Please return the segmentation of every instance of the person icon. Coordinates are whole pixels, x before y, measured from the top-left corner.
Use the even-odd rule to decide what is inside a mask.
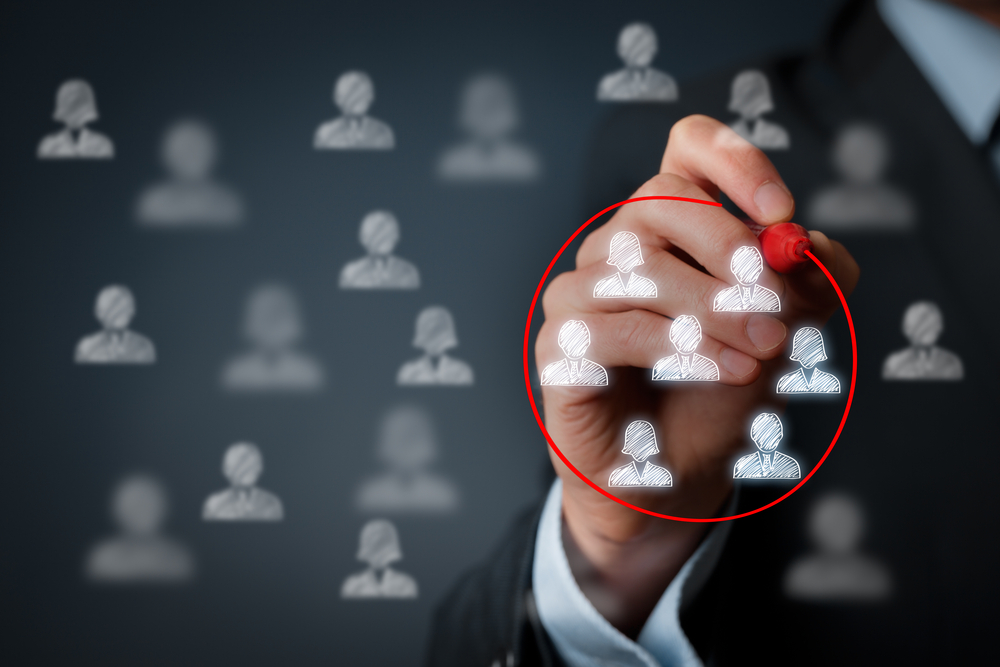
[[[224,366],[221,376],[221,385],[228,390],[238,392],[311,392],[320,390],[325,382],[325,375],[319,360],[294,348],[304,334],[297,300],[291,291],[281,285],[267,284],[257,288],[248,296],[242,332],[250,344],[249,350],[233,358]]]
[[[644,263],[638,237],[632,232],[623,231],[615,234],[611,241],[608,264],[618,268],[618,273],[602,279],[594,286],[594,298],[618,298],[622,297],[643,298],[656,298],[657,288],[654,282],[633,272],[634,268]]]
[[[321,125],[314,135],[314,149],[349,150],[391,150],[395,147],[394,133],[389,125],[366,114],[375,98],[373,82],[366,73],[359,71],[348,71],[340,76],[334,87],[333,101],[343,114],[339,117]]]
[[[206,124],[196,120],[182,120],[169,127],[162,142],[161,159],[170,176],[169,180],[154,185],[141,192],[136,207],[136,218],[140,224],[151,227],[171,228],[184,227],[231,227],[237,225],[243,217],[243,204],[239,196],[228,188],[212,181],[211,174],[218,154],[214,134]]]
[[[561,326],[558,336],[558,344],[567,358],[548,364],[541,374],[541,385],[574,386],[608,386],[608,374],[604,367],[583,357],[591,343],[589,328],[581,320],[569,320]]]
[[[673,102],[679,99],[678,87],[673,77],[650,66],[658,50],[658,40],[655,30],[647,23],[637,22],[626,25],[619,34],[616,51],[626,67],[602,77],[597,89],[597,97],[598,101],[623,102]]]
[[[391,563],[403,559],[397,529],[390,521],[383,519],[376,519],[368,522],[362,529],[357,559],[369,565],[364,571],[350,576],[344,581],[341,590],[341,597],[347,599],[366,599],[377,598],[400,599],[415,599],[419,596],[417,582],[410,575],[397,571],[390,567]]]
[[[281,521],[284,517],[283,505],[280,499],[272,493],[255,486],[257,480],[263,471],[263,461],[261,452],[255,444],[240,442],[230,446],[224,455],[222,470],[224,475],[230,482],[230,488],[213,494],[206,500],[203,507],[202,518],[207,521]]]
[[[56,105],[53,117],[56,121],[64,124],[64,130],[45,136],[38,146],[37,155],[38,159],[67,159],[71,158],[92,159],[110,159],[114,157],[114,143],[106,136],[88,128],[87,125],[99,118],[97,110],[95,94],[89,83],[79,79],[65,81],[59,88],[56,97]]]
[[[860,505],[851,497],[841,494],[831,494],[821,499],[812,509],[809,521],[809,534],[819,553],[806,556],[793,563],[785,574],[783,587],[786,595],[796,600],[821,602],[879,602],[891,596],[892,577],[882,564],[857,551],[864,532],[864,516]]]
[[[127,328],[136,312],[135,301],[131,291],[127,287],[120,285],[110,285],[101,290],[95,303],[95,315],[104,330],[88,336],[79,341],[75,351],[75,362],[79,364],[151,364],[156,362],[156,353],[154,345],[148,338]]]
[[[957,354],[937,346],[936,343],[944,328],[942,313],[936,304],[928,301],[920,301],[910,305],[904,315],[902,326],[903,335],[910,341],[910,346],[902,350],[892,353],[885,359],[882,370],[882,379],[888,381],[958,381],[964,378],[964,369],[962,361]]]
[[[833,147],[832,163],[842,182],[822,188],[810,201],[807,211],[808,221],[818,229],[832,231],[906,231],[912,228],[916,219],[915,206],[908,195],[882,181],[890,156],[888,141],[883,132],[872,125],[857,123],[843,128],[838,134]]]
[[[632,462],[616,469],[610,475],[609,486],[614,487],[628,486],[667,487],[672,486],[672,477],[669,471],[648,461],[651,456],[659,452],[653,427],[650,422],[639,420],[633,422],[627,427],[622,452],[633,457]]]
[[[775,450],[783,436],[782,424],[775,413],[762,413],[755,418],[751,426],[750,436],[759,451],[739,458],[734,467],[734,479],[801,479],[800,466],[795,459]]]
[[[416,321],[413,346],[424,351],[424,355],[417,359],[404,363],[400,368],[397,375],[397,385],[474,385],[474,376],[472,368],[465,362],[449,356],[444,352],[459,345],[452,315],[446,308],[439,306],[430,306],[421,311]]]
[[[732,82],[731,95],[728,110],[739,115],[739,119],[731,123],[730,127],[742,137],[762,150],[786,150],[790,148],[790,136],[782,126],[761,117],[774,109],[767,77],[759,70],[747,70],[738,74]]]
[[[446,150],[438,162],[438,173],[443,180],[458,182],[527,182],[537,179],[541,170],[540,160],[532,149],[513,140],[509,136],[518,128],[519,116],[515,94],[507,80],[497,75],[485,74],[474,77],[465,85],[461,96],[459,121],[461,128],[468,136],[468,141]]]
[[[668,337],[676,349],[676,353],[657,361],[653,368],[652,375],[653,381],[718,381],[720,377],[718,366],[714,361],[695,352],[702,339],[702,329],[696,317],[689,315],[682,315],[672,320]]]
[[[815,367],[818,363],[827,359],[824,342],[821,332],[813,327],[803,327],[797,331],[793,339],[793,347],[790,360],[799,362],[800,368],[781,377],[777,383],[776,392],[780,394],[837,393],[841,392],[840,379]]]
[[[458,493],[450,481],[428,469],[437,455],[437,443],[430,417],[425,411],[411,406],[400,406],[389,412],[384,419],[379,433],[378,455],[387,468],[385,472],[364,482],[356,494],[356,505],[360,511],[434,514],[454,511],[458,504]]]
[[[120,530],[120,534],[97,543],[89,552],[84,565],[84,576],[93,582],[104,583],[179,583],[192,578],[195,568],[194,560],[185,546],[158,533],[167,515],[168,505],[166,493],[158,481],[150,477],[136,474],[124,479],[117,487],[113,495],[111,506],[112,514]]]
[[[341,271],[339,284],[341,289],[417,289],[420,285],[420,277],[418,269],[411,263],[391,254],[400,238],[399,225],[394,215],[387,211],[377,210],[366,215],[360,226],[359,238],[368,255],[347,264]]]
[[[744,246],[737,249],[731,261],[731,269],[739,284],[723,290],[714,298],[714,312],[780,312],[780,300],[775,292],[756,283],[763,271],[764,263],[759,250],[754,246]]]

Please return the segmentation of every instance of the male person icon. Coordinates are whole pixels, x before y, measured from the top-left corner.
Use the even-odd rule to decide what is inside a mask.
[[[153,364],[156,360],[156,352],[153,343],[146,337],[127,328],[136,312],[135,300],[130,290],[123,285],[111,285],[104,288],[98,295],[95,306],[95,315],[103,327],[102,331],[83,338],[78,344],[75,353],[75,363],[114,364]]]
[[[348,263],[341,271],[339,284],[341,289],[417,289],[420,285],[420,276],[416,266],[405,260],[395,257],[392,253],[400,237],[399,225],[394,215],[389,211],[377,210],[367,214],[361,224],[359,234],[360,242],[367,252],[368,256]]]
[[[903,318],[902,329],[904,334],[910,342],[910,347],[890,354],[883,363],[882,376],[883,380],[892,381],[896,380],[903,381],[921,380],[932,381],[957,381],[963,379],[964,369],[961,358],[954,353],[937,346],[936,342],[943,330],[943,316],[936,304],[928,301],[920,301],[909,306]]]
[[[775,391],[780,394],[831,393],[838,393],[842,390],[838,378],[815,367],[819,362],[827,359],[824,342],[821,332],[813,327],[803,327],[797,331],[793,339],[793,347],[790,360],[799,362],[801,366],[798,370],[780,377]]]
[[[763,150],[785,150],[791,147],[789,133],[781,126],[763,119],[762,116],[774,109],[769,83],[765,75],[757,70],[747,70],[738,74],[732,82],[731,95],[728,110],[741,116],[738,120],[731,123],[730,127],[742,137]]]
[[[378,598],[415,599],[418,595],[418,587],[416,581],[410,575],[391,569],[390,564],[403,558],[397,530],[390,521],[382,519],[375,519],[367,523],[362,529],[357,559],[368,564],[368,568],[362,572],[349,576],[342,585],[341,598]]]
[[[340,76],[334,88],[334,102],[342,112],[342,116],[321,125],[314,135],[314,149],[350,150],[354,149],[371,150],[392,150],[395,144],[393,130],[389,125],[365,114],[375,98],[373,82],[366,73],[358,71],[348,71]]]
[[[114,146],[109,138],[88,128],[87,124],[98,119],[95,95],[90,85],[84,80],[75,79],[64,82],[58,90],[56,97],[56,106],[53,116],[55,120],[64,124],[64,129],[43,138],[37,150],[37,158],[44,159],[86,158],[91,159],[109,159],[114,157]]]
[[[638,237],[632,232],[623,231],[615,234],[611,241],[608,264],[617,267],[618,273],[602,279],[594,286],[594,298],[632,297],[637,298],[656,298],[657,288],[654,282],[633,272],[635,267],[644,263]]]
[[[731,261],[731,269],[739,284],[726,289],[717,294],[714,301],[714,312],[780,312],[780,303],[778,295],[772,290],[756,284],[763,270],[763,259],[758,249],[753,246],[742,246],[736,250]]]
[[[609,486],[613,487],[626,486],[667,487],[672,486],[672,476],[668,470],[646,460],[659,452],[652,424],[648,421],[638,420],[632,422],[626,429],[624,446],[622,452],[631,456],[634,460],[630,463],[614,470],[610,475]]]
[[[658,50],[657,34],[649,24],[637,22],[625,26],[620,32],[617,45],[617,52],[626,67],[602,77],[597,90],[597,100],[602,101],[627,102],[672,102],[678,99],[678,88],[674,79],[669,75],[650,66]]]
[[[449,356],[444,352],[459,345],[452,315],[446,308],[439,306],[426,307],[419,315],[416,322],[413,346],[424,351],[424,356],[403,364],[397,373],[397,385],[472,385],[474,381],[473,370],[467,363]]]
[[[694,352],[702,341],[702,331],[699,321],[692,315],[681,315],[674,319],[670,326],[669,339],[676,349],[677,353],[658,360],[653,368],[652,377],[653,381],[718,381],[720,377],[718,366],[714,361]]]
[[[591,342],[589,329],[582,320],[569,320],[561,326],[557,340],[560,347],[567,358],[547,365],[541,373],[541,385],[576,386],[608,386],[608,376],[606,370],[598,364],[583,358]]]
[[[261,452],[254,444],[242,442],[231,445],[224,455],[222,471],[231,484],[230,488],[211,495],[204,503],[202,517],[205,521],[281,521],[284,517],[282,501],[275,495],[254,485],[263,471],[263,462]]]
[[[750,437],[758,448],[757,452],[741,457],[734,466],[734,479],[801,479],[801,474],[799,465],[796,460],[782,453],[775,451],[783,435],[782,423],[775,413],[762,413],[755,418],[751,426]]]

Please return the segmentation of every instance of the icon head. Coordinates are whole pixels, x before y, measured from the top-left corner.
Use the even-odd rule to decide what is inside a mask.
[[[749,120],[756,119],[773,109],[768,79],[763,73],[757,70],[748,70],[738,74],[734,79],[732,84],[729,111],[739,114],[743,118]]]
[[[165,134],[161,149],[161,158],[168,171],[176,178],[183,180],[201,180],[208,176],[214,165],[217,154],[215,137],[211,129],[205,124],[196,120],[183,120],[172,125]]]
[[[885,134],[875,127],[867,124],[854,124],[846,127],[837,135],[833,151],[833,165],[846,181],[854,183],[865,184],[876,183],[881,179],[889,159],[889,147]]]
[[[414,347],[424,350],[428,355],[437,356],[458,345],[454,322],[451,314],[446,308],[439,306],[430,306],[421,311],[417,318],[413,343]]]
[[[609,256],[607,263],[617,267],[620,272],[629,273],[637,266],[643,264],[639,239],[633,232],[622,231],[615,234],[611,241]]]
[[[736,250],[731,261],[731,269],[735,277],[740,284],[747,286],[754,284],[760,276],[763,270],[763,259],[759,250],[754,246],[742,246]]]
[[[53,118],[72,129],[79,129],[98,118],[95,95],[90,85],[85,80],[73,79],[63,83],[57,91],[56,100],[56,105]]]
[[[142,475],[133,475],[124,480],[117,486],[112,499],[112,514],[122,531],[131,535],[151,535],[157,532],[166,515],[168,503],[164,489],[155,479]]]
[[[421,409],[410,406],[401,406],[394,409],[386,415],[381,426],[379,445],[379,457],[392,469],[402,472],[421,470],[436,457],[436,440],[434,430],[429,415]]]
[[[823,337],[819,330],[813,327],[803,327],[797,331],[793,339],[793,347],[790,360],[799,362],[805,368],[812,368],[818,363],[827,359]]]
[[[507,80],[495,74],[483,74],[472,79],[463,89],[460,106],[460,125],[475,138],[483,140],[495,140],[503,137],[515,129],[519,121],[516,99],[514,92]]]
[[[335,85],[333,97],[335,103],[346,116],[363,116],[374,101],[374,86],[372,80],[366,73],[359,71],[350,71],[341,75]]]
[[[591,341],[589,329],[583,321],[577,320],[569,320],[561,326],[557,340],[560,347],[564,353],[569,359],[574,360],[582,358],[586,352],[590,345]]]
[[[263,461],[261,452],[254,444],[242,442],[232,445],[227,449],[223,459],[222,472],[233,487],[253,487],[263,471]]]
[[[687,355],[692,353],[696,350],[702,339],[702,330],[699,321],[694,316],[688,315],[681,315],[673,320],[669,332],[669,338],[679,353]]]
[[[834,554],[848,554],[855,551],[863,535],[864,529],[864,517],[860,506],[853,498],[839,494],[832,494],[821,499],[813,508],[809,522],[809,532],[814,542],[821,551]]]
[[[924,347],[934,345],[939,337],[943,330],[943,315],[936,304],[926,301],[921,301],[913,304],[908,308],[904,316],[902,326],[903,333],[913,346]]]
[[[357,559],[368,564],[375,569],[382,569],[402,558],[402,554],[397,531],[394,525],[386,519],[375,519],[366,523],[361,532]]]
[[[264,285],[254,290],[248,298],[244,318],[244,334],[254,345],[266,349],[279,349],[288,347],[300,339],[302,332],[301,320],[297,300],[289,290],[279,285]]]
[[[658,42],[656,33],[652,26],[646,23],[636,22],[625,26],[620,32],[617,45],[617,53],[628,68],[641,68],[648,67],[652,62],[658,50]]]
[[[779,443],[783,435],[782,425],[777,415],[773,413],[762,413],[755,418],[751,426],[750,434],[751,438],[759,450],[764,453],[770,453],[777,449]]]
[[[359,238],[362,245],[371,256],[387,256],[392,253],[400,237],[399,225],[394,215],[389,211],[377,210],[367,214],[360,225]]]
[[[651,456],[659,452],[652,424],[648,421],[638,420],[631,423],[626,429],[624,446],[622,452],[631,456],[638,462],[643,462]]]
[[[127,287],[120,285],[111,285],[102,289],[97,298],[95,305],[95,316],[106,330],[120,331],[126,329],[134,316],[136,310],[134,298],[131,292]]]

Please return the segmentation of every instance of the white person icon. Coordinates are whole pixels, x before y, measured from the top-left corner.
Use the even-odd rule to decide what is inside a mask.
[[[813,327],[803,327],[796,332],[793,341],[793,347],[790,360],[800,362],[801,368],[780,378],[775,391],[780,394],[837,393],[841,392],[840,379],[815,367],[818,363],[827,359],[824,342],[821,332]]]
[[[547,365],[541,373],[541,385],[578,386],[608,386],[608,376],[605,368],[583,357],[591,343],[590,331],[584,322],[579,320],[569,320],[560,327],[557,342],[567,358]]]
[[[102,331],[86,337],[79,341],[75,353],[75,361],[79,364],[153,364],[156,360],[156,351],[152,341],[144,336],[129,329],[129,325],[136,312],[135,300],[130,289],[121,285],[112,285],[104,288],[99,294],[95,306],[95,315],[103,327]]]
[[[677,353],[658,360],[653,368],[652,377],[653,381],[718,381],[720,377],[718,366],[714,361],[695,352],[702,339],[702,331],[699,321],[692,315],[681,315],[674,319],[670,326],[669,339],[676,349]]]
[[[361,224],[359,234],[360,242],[367,252],[368,256],[353,261],[344,266],[340,274],[339,285],[341,289],[417,289],[420,285],[420,276],[417,267],[410,262],[391,254],[400,238],[400,229],[396,218],[390,211],[376,210],[367,214]]]
[[[678,87],[672,76],[651,66],[658,50],[658,42],[655,30],[647,23],[637,22],[626,25],[620,32],[617,44],[617,53],[625,65],[623,69],[608,74],[601,79],[597,91],[598,101],[621,102],[672,102],[678,99]]]
[[[626,429],[624,446],[622,452],[634,458],[632,462],[616,469],[610,474],[609,487],[631,486],[662,487],[672,486],[672,477],[669,471],[648,461],[651,456],[659,452],[653,427],[649,421],[638,420],[632,422]]]
[[[446,351],[459,345],[453,317],[446,308],[439,306],[430,306],[421,311],[416,322],[413,346],[424,351],[424,355],[401,366],[397,374],[397,385],[474,385],[474,370],[465,362],[447,355]]]
[[[657,297],[657,288],[654,282],[633,272],[634,268],[644,263],[638,237],[632,232],[623,231],[616,234],[611,240],[608,264],[617,267],[618,273],[602,279],[594,286],[594,298],[614,298],[618,297],[653,298]]]
[[[755,418],[750,428],[750,436],[759,451],[739,458],[734,467],[734,479],[801,479],[800,464],[794,459],[776,450],[783,436],[782,423],[775,413],[762,413]]]
[[[56,97],[56,107],[53,115],[53,119],[64,124],[64,130],[45,136],[38,146],[37,155],[38,159],[64,159],[71,158],[94,159],[110,159],[114,157],[114,146],[112,141],[104,135],[88,128],[88,124],[98,119],[98,114],[95,95],[89,83],[79,79],[72,79],[63,83],[58,90]]]
[[[935,344],[944,329],[943,315],[937,305],[928,301],[921,301],[911,304],[904,315],[902,329],[904,334],[910,342],[910,346],[892,353],[885,359],[882,370],[882,379],[889,381],[954,381],[963,380],[964,368],[961,358],[956,354]]]
[[[759,250],[753,246],[742,246],[736,250],[731,261],[731,269],[739,284],[723,290],[715,297],[713,310],[717,312],[780,312],[780,301],[778,295],[773,291],[756,283],[763,271],[763,259]]]
[[[212,494],[204,503],[202,518],[207,521],[281,521],[284,517],[283,505],[280,499],[272,493],[256,486],[257,480],[263,471],[263,459],[260,451],[254,444],[242,442],[231,445],[224,455],[222,471],[231,484],[229,489]]]
[[[366,73],[359,71],[348,71],[340,76],[334,88],[334,102],[342,112],[342,116],[321,125],[317,130],[314,137],[314,149],[351,150],[389,150],[394,148],[395,143],[393,129],[387,124],[366,114],[375,98],[374,87],[371,79]]]
[[[737,114],[741,117],[729,125],[742,137],[760,149],[785,150],[790,148],[790,136],[782,126],[763,119],[762,116],[774,109],[767,77],[759,70],[748,70],[740,73],[735,77],[732,83],[729,111]]]
[[[394,524],[384,519],[376,519],[368,522],[363,528],[360,537],[357,559],[368,564],[366,569],[350,576],[342,583],[341,597],[347,599],[369,598],[410,599],[418,597],[418,585],[414,578],[407,574],[393,569],[390,565],[403,557],[398,533]]]

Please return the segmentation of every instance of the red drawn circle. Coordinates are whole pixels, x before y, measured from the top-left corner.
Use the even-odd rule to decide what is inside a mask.
[[[769,503],[751,511],[725,517],[705,518],[680,517],[659,513],[636,506],[615,496],[592,481],[572,464],[557,446],[547,430],[539,412],[532,389],[528,358],[530,331],[533,314],[544,284],[558,259],[575,238],[595,220],[604,214],[627,203],[649,200],[672,200],[721,207],[720,203],[688,198],[664,196],[651,196],[629,199],[610,206],[593,216],[575,231],[563,245],[549,264],[539,282],[532,299],[525,328],[523,348],[523,368],[527,392],[535,418],[549,445],[566,466],[593,489],[617,503],[648,515],[679,521],[698,523],[712,523],[732,520],[752,515],[763,511],[786,499],[801,488],[818,470],[830,454],[841,434],[849,414],[855,390],[857,375],[857,347],[854,323],[843,293],[829,271],[810,251],[805,252],[821,270],[835,289],[846,315],[851,337],[852,355],[852,373],[849,393],[842,418],[830,444],[818,462],[806,476],[795,486],[783,495]]]

